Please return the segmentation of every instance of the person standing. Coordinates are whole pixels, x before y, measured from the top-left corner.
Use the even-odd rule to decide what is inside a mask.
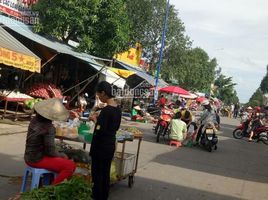
[[[31,121],[28,128],[24,158],[25,161],[28,166],[36,168],[41,168],[49,170],[58,173],[58,175],[51,184],[55,185],[58,184],[65,180],[70,178],[75,170],[76,166],[74,162],[68,159],[68,158],[64,153],[60,153],[56,150],[54,141],[55,139],[55,129],[51,121],[63,121],[67,119],[69,115],[69,113],[65,108],[59,99],[47,99],[49,100],[44,100],[35,104],[34,109],[37,114]]]
[[[113,97],[112,91],[112,87],[107,81],[101,81],[97,86],[97,91],[96,93],[101,102],[108,104],[101,111],[99,115],[95,114],[95,115],[90,116],[90,120],[95,121],[95,128],[92,142],[90,151],[90,155],[92,160],[92,164],[91,169],[93,185],[93,200],[107,200],[109,195],[110,183],[110,173],[111,163],[114,156],[115,149],[116,133],[120,126],[121,122],[121,109],[116,103]]]
[[[240,109],[239,103],[236,103],[234,107],[234,113],[233,117],[236,118],[237,118],[238,114],[238,113]]]

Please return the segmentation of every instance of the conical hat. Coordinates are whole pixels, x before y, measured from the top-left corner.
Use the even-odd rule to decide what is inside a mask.
[[[36,103],[34,107],[35,111],[43,117],[53,121],[64,121],[69,117],[69,113],[60,100],[55,98],[51,98],[53,99],[44,100],[37,103]]]

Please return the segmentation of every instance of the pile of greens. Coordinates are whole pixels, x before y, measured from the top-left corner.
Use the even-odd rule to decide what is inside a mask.
[[[21,199],[24,200],[65,200],[69,199],[76,200],[92,200],[92,185],[87,182],[81,177],[72,177],[69,181],[61,183],[61,184],[54,186],[50,186],[44,187],[40,189],[35,189],[30,192],[24,193],[22,194]]]

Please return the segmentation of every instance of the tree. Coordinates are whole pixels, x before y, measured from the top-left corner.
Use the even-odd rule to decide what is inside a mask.
[[[126,8],[123,0],[59,0],[55,1],[39,0],[33,9],[39,12],[40,22],[35,27],[35,31],[47,35],[55,37],[66,43],[71,39],[79,43],[77,50],[93,54],[97,56],[110,57],[115,53],[125,50],[128,45],[129,39],[128,35],[129,33],[129,22],[126,13]]]
[[[239,102],[236,91],[234,90],[234,86],[237,84],[232,82],[232,77],[226,77],[225,75],[221,74],[216,78],[214,84],[217,88],[215,96],[220,99],[226,104],[237,103]]]
[[[130,32],[130,24],[127,13],[126,9],[125,0],[102,0],[101,5],[98,10],[98,20],[94,25],[93,40],[95,45],[90,53],[103,57],[107,57],[111,58],[115,53],[121,52],[125,50],[129,47],[130,37],[129,38]]]
[[[180,86],[189,90],[196,91],[200,91],[208,93],[210,90],[211,84],[213,83],[215,75],[215,69],[217,65],[216,59],[210,59],[206,52],[200,48],[194,48],[180,53],[181,55],[175,53],[179,50],[170,51],[175,55],[169,55],[170,59],[166,60],[163,65],[163,69],[162,73],[165,80],[170,80],[170,78],[175,78]]]
[[[260,86],[260,90],[261,89],[263,93],[268,93],[268,66],[267,64],[267,69],[266,74],[261,82]]]
[[[256,106],[262,106],[264,102],[263,93],[261,89],[259,87],[254,94],[252,96],[249,101],[248,105],[255,107]]]
[[[153,73],[158,63],[159,56],[159,52],[161,45],[161,40],[163,28],[163,24],[166,10],[166,0],[126,0],[127,4],[128,15],[131,22],[132,32],[131,37],[133,42],[138,42],[142,44],[146,57],[150,60],[151,72]],[[164,52],[165,60],[169,58],[168,54],[174,54],[174,50],[178,51],[176,55],[177,57],[180,50],[187,49],[191,44],[188,37],[184,35],[185,28],[182,22],[178,17],[178,11],[171,4],[168,19],[168,27],[166,35],[166,41],[165,54]],[[170,52],[170,49],[173,49],[173,52]]]

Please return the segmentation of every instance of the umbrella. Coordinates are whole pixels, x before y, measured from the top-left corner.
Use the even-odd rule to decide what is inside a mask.
[[[196,102],[202,103],[203,101],[208,100],[204,97],[198,97],[196,100]]]
[[[161,88],[159,91],[161,92],[174,93],[182,95],[190,95],[190,93],[182,88],[181,88],[177,86],[166,86],[168,87]]]

